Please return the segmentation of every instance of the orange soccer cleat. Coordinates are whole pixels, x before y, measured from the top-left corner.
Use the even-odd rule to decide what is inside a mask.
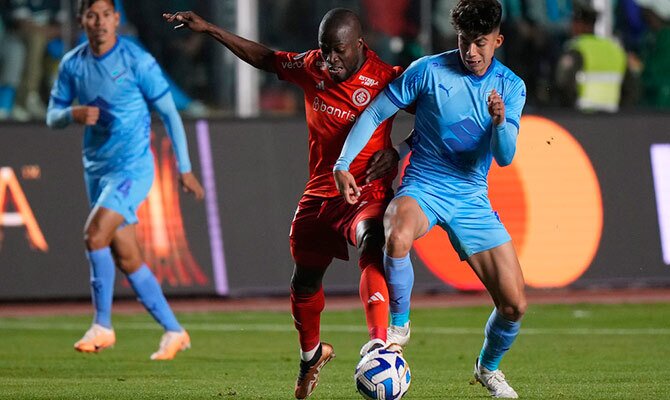
[[[96,353],[106,348],[111,347],[115,344],[115,333],[113,329],[106,328],[98,324],[93,324],[86,332],[84,336],[73,345],[76,351],[88,353]]]
[[[191,342],[188,334],[184,329],[180,332],[169,331],[164,333],[161,339],[158,350],[150,356],[151,360],[170,360],[174,358],[179,351],[183,351],[191,347]]]
[[[296,382],[295,389],[295,395],[296,399],[304,399],[310,395],[318,385],[320,372],[323,366],[335,357],[333,347],[327,343],[321,343],[321,351],[319,355],[318,352],[310,362],[301,361],[299,375]]]

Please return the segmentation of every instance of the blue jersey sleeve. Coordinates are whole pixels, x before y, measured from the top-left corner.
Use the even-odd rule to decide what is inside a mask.
[[[384,91],[390,100],[400,109],[404,109],[412,105],[424,88],[426,81],[426,74],[427,56],[413,62],[404,73],[388,85]]]
[[[46,121],[49,127],[58,129],[66,127],[72,122],[72,110],[71,105],[74,99],[75,88],[72,74],[69,70],[66,58],[60,65],[57,78],[53,85],[50,95]]]
[[[515,126],[518,131],[521,116],[526,100],[526,88],[523,80],[518,78],[516,80],[506,94],[503,99],[505,106],[506,121]]]
[[[141,91],[147,102],[152,103],[154,102],[166,94],[170,90],[169,85],[163,74],[162,70],[152,55],[145,53],[138,57],[135,74],[138,80],[138,84]]]
[[[59,66],[57,78],[52,87],[50,95],[50,101],[52,101],[58,106],[64,108],[70,106],[74,100],[75,94],[74,78],[72,73],[71,73],[67,59],[64,59]]]

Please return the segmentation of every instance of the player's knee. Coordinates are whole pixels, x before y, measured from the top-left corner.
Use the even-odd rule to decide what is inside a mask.
[[[513,304],[505,305],[500,308],[500,312],[505,319],[512,321],[519,321],[523,317],[526,312],[527,304],[525,300],[521,300]]]
[[[384,238],[382,232],[377,233],[371,233],[364,235],[362,239],[359,243],[359,264],[363,269],[366,265],[377,263],[382,264],[382,250],[384,242]]]
[[[119,268],[126,274],[131,274],[138,270],[142,265],[143,263],[141,259],[134,257],[116,257],[116,263]]]
[[[412,245],[413,239],[411,233],[404,231],[400,229],[388,229],[386,236],[386,253],[390,256],[396,258],[403,257],[408,254]]]
[[[323,273],[316,271],[294,271],[293,275],[291,279],[291,287],[293,292],[297,294],[313,294],[319,291],[322,285],[322,281]]]
[[[109,246],[110,242],[110,238],[102,231],[89,226],[84,233],[84,241],[86,246],[88,250],[97,250]]]

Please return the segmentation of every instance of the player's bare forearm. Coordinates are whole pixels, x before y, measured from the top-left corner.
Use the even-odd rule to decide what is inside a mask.
[[[206,33],[224,45],[239,58],[256,68],[269,72],[275,72],[275,66],[274,61],[275,55],[274,51],[261,44],[241,37],[212,24],[209,24],[209,28]]]
[[[384,177],[397,170],[397,166],[400,158],[398,152],[393,148],[389,148],[387,149],[379,150],[372,156],[368,164],[368,167],[366,171],[366,183],[369,183],[374,180]]]
[[[215,39],[232,51],[237,57],[255,67],[270,72],[275,72],[274,61],[274,51],[261,44],[241,37],[230,32],[207,21],[192,11],[180,11],[173,14],[168,13],[164,13],[163,16],[166,21],[172,23],[176,23],[175,29],[186,27],[195,32],[202,32],[207,34]]]

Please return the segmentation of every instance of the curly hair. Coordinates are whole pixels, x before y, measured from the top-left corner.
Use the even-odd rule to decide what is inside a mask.
[[[459,34],[463,34],[469,37],[476,37],[489,34],[500,27],[502,15],[502,6],[498,0],[460,0],[451,12],[452,24]]]

